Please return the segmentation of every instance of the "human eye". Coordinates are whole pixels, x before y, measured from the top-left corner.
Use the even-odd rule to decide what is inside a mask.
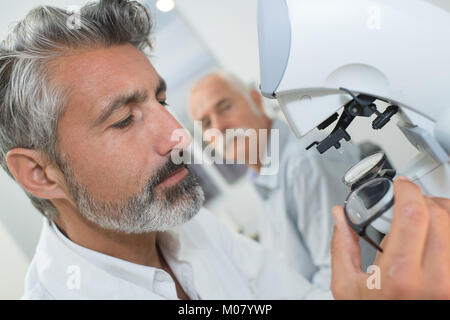
[[[134,116],[132,114],[125,119],[111,126],[114,128],[121,129],[123,129],[127,127],[132,124],[133,120],[134,120]]]
[[[229,103],[225,103],[223,104],[219,107],[217,111],[219,112],[217,113],[222,113],[229,110],[231,108],[231,104]]]
[[[158,103],[163,106],[165,107],[169,106],[169,105],[165,99],[163,100],[158,100]]]
[[[204,119],[206,120],[202,120],[202,125],[203,129],[208,129],[210,127],[211,123],[209,119]]]

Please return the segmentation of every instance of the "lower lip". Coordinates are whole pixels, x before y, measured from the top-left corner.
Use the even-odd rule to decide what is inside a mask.
[[[182,168],[175,173],[170,176],[161,182],[159,185],[171,185],[176,183],[183,179],[186,175],[187,175],[188,171],[186,168]]]

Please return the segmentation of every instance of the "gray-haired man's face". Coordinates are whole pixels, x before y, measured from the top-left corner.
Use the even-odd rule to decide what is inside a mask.
[[[193,119],[202,123],[203,135],[210,129],[216,130],[225,136],[227,129],[252,129],[256,130],[263,129],[267,129],[268,119],[262,112],[262,107],[257,105],[253,99],[245,97],[242,93],[233,88],[230,84],[219,76],[215,75],[210,75],[201,80],[201,82],[191,90],[189,97],[189,105],[190,113]],[[247,138],[243,144],[236,143],[235,139],[231,136],[232,139],[228,141],[225,137],[222,139],[213,139],[207,142],[212,144],[215,150],[225,158],[231,160],[236,160],[239,156],[243,154],[247,156],[256,150],[258,144],[250,145],[250,141]]]
[[[174,148],[186,146],[190,141],[188,135],[181,137],[183,142],[171,140],[172,132],[182,127],[164,107],[166,98],[165,85],[145,55],[130,44],[108,48],[80,51],[57,59],[52,65],[53,80],[67,90],[68,103],[58,125],[58,148],[69,193],[75,204],[84,217],[104,228],[130,233],[139,233],[165,229],[186,221],[198,211],[203,201],[203,194],[192,173],[184,166],[176,166],[170,160],[170,155]]]

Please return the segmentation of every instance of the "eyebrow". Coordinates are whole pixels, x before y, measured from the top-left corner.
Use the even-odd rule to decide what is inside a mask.
[[[106,121],[115,111],[133,103],[142,103],[147,99],[148,95],[148,91],[136,91],[131,93],[117,96],[114,100],[107,104],[107,106],[103,109],[101,113],[94,122],[94,127],[99,125]],[[163,78],[159,78],[158,84],[155,90],[155,97],[162,93],[166,91],[167,87],[166,83]]]
[[[214,110],[218,109],[222,104],[229,101],[229,99],[227,98],[223,98],[221,99],[213,105]],[[199,120],[203,122],[207,117],[208,116],[204,116]]]
[[[226,102],[228,102],[229,99],[227,98],[223,98],[221,99],[217,102],[215,103],[214,108],[215,109],[216,109],[222,104]]]

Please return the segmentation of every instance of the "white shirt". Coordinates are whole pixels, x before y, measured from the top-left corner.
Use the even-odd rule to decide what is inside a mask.
[[[170,231],[157,233],[157,241],[165,258],[187,295],[193,299],[332,299],[331,292],[318,289],[314,287],[300,275],[278,261],[259,244],[231,231],[210,213],[203,208],[191,221]],[[106,255],[77,245],[63,235],[52,222],[45,221],[37,248],[26,276],[24,299],[177,299],[175,283],[166,271],[151,267],[136,264]]]
[[[354,145],[345,142],[340,153],[333,148],[321,155],[315,148],[305,151],[305,142],[298,139],[291,133],[287,125],[281,119],[273,119],[272,129],[279,129],[279,171],[273,175],[258,175],[253,169],[250,178],[263,202],[259,225],[260,233],[260,240],[263,246],[278,254],[278,257],[300,273],[310,282],[325,289],[330,288],[331,276],[331,258],[330,247],[333,231],[333,223],[331,208],[335,205],[342,205],[350,189],[342,183],[342,178],[347,169],[357,163],[360,159],[359,150]],[[270,139],[266,151],[271,152],[272,143]]]

